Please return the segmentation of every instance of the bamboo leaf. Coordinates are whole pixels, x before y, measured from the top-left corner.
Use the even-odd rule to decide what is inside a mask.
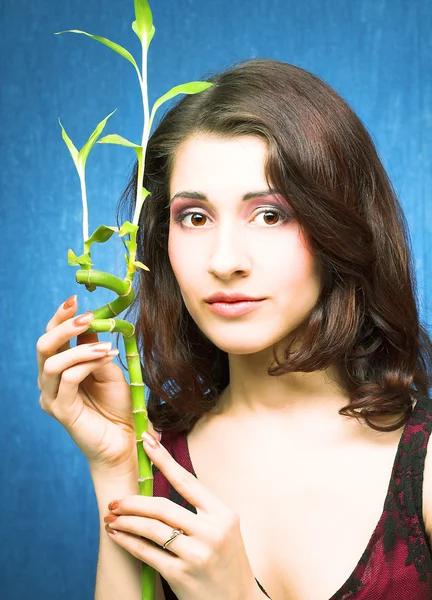
[[[111,134],[106,136],[97,142],[99,144],[103,143],[116,144],[124,146],[138,148],[142,146],[140,146],[131,142],[119,135],[115,134]]]
[[[100,42],[119,54],[131,62],[136,70],[140,78],[140,72],[137,64],[133,56],[124,48],[118,44],[107,39],[103,37],[93,35],[83,31],[79,30],[67,30],[55,33],[55,35],[58,35],[69,32],[81,34],[85,35]]]
[[[114,233],[118,231],[118,227],[116,227],[101,225],[95,230],[89,239],[84,241],[84,248],[85,252],[89,252],[92,244],[96,242],[99,243],[103,243],[107,241],[111,238]]]
[[[118,235],[121,237],[134,232],[138,229],[138,226],[131,223],[129,221],[125,221],[122,225],[121,227]]]
[[[156,112],[159,107],[164,103],[174,97],[180,94],[194,94],[199,93],[210,87],[214,85],[213,83],[209,82],[196,81],[178,85],[174,87],[158,99],[156,101],[153,106],[151,113],[149,125],[149,132]]]
[[[135,21],[133,21],[132,25],[132,29],[141,41],[141,39],[139,31],[137,26],[137,22]]]
[[[155,112],[159,106],[168,100],[180,94],[194,94],[199,93],[210,87],[215,84],[208,82],[196,81],[198,82],[191,82],[175,86],[170,90],[158,99],[156,101],[152,110],[152,112]]]
[[[143,151],[142,146],[133,143],[127,140],[121,136],[116,134],[110,134],[101,139],[96,143],[101,143],[114,144],[121,145],[127,147],[132,147],[135,151],[137,155],[139,161],[141,161],[142,151]]]
[[[143,45],[146,40],[146,47],[148,48],[155,32],[155,28],[153,25],[152,13],[149,4],[147,0],[134,0],[135,18],[136,19],[132,24],[132,28],[140,40]]]
[[[134,261],[134,265],[144,270],[149,271],[151,270],[145,265],[139,261]]]
[[[118,109],[116,109],[99,123],[91,135],[88,140],[80,151],[78,157],[78,161],[84,171],[86,161],[88,157],[89,152],[96,142],[98,137],[102,132],[105,126],[107,121],[114,113]]]
[[[68,264],[71,266],[80,266],[84,268],[92,266],[93,264],[90,257],[89,251],[79,256],[77,256],[70,248],[68,251]]]
[[[68,251],[68,264],[71,266],[78,266],[79,264],[77,261],[78,257],[77,256],[73,251],[74,250],[70,249]]]
[[[140,146],[134,148],[135,152],[136,152],[139,163],[141,162],[142,158],[143,148]]]
[[[78,171],[79,171],[79,154],[77,149],[67,134],[59,118],[59,122],[62,129],[62,137],[66,144],[73,159],[75,165]]]
[[[78,257],[78,259],[79,265],[85,268],[86,267],[91,267],[93,264],[90,257],[90,253],[85,253]]]

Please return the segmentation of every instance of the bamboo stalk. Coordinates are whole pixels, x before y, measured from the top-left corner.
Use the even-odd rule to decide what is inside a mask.
[[[115,318],[129,306],[134,299],[133,277],[127,277],[123,280],[111,274],[96,270],[83,270],[76,271],[76,279],[78,283],[86,285],[91,289],[98,287],[109,289],[118,295],[117,299],[93,311],[94,319],[84,334],[95,332],[122,333],[126,354],[127,365],[130,381],[129,385],[131,394],[138,463],[138,494],[144,496],[153,496],[153,483],[152,464],[144,449],[142,442],[142,433],[148,430],[148,416],[145,395],[145,387],[143,382],[140,358],[137,345],[134,325],[124,320]],[[142,595],[142,600],[154,600],[155,594],[155,583],[156,573],[154,569],[147,564],[141,563]]]
[[[117,294],[116,299],[93,311],[94,319],[85,333],[98,332],[121,332],[125,348],[136,437],[139,475],[138,480],[139,495],[153,496],[153,479],[151,462],[144,450],[141,436],[144,431],[148,431],[148,417],[145,398],[145,387],[143,382],[140,359],[133,325],[124,320],[116,318],[131,304],[134,298],[133,281],[137,268],[149,270],[144,264],[135,261],[137,246],[136,240],[140,215],[144,201],[150,192],[143,187],[145,159],[152,123],[157,109],[165,102],[179,94],[195,94],[201,92],[214,84],[207,82],[191,82],[174,87],[156,101],[150,114],[148,97],[147,66],[148,47],[155,32],[151,10],[147,0],[134,0],[135,19],[131,27],[140,39],[142,54],[142,74],[132,55],[125,49],[107,39],[78,30],[68,31],[88,36],[106,45],[132,63],[138,76],[143,104],[143,115],[144,119],[141,145],[134,144],[117,135],[106,136],[97,142],[118,144],[133,148],[137,155],[138,163],[137,183],[135,207],[132,223],[124,223],[119,233],[120,238],[129,233],[126,277],[122,279],[108,273],[92,269],[90,248],[93,242],[105,243],[117,228],[102,226],[89,237],[87,197],[84,174],[86,161],[89,153],[114,111],[100,122],[86,143],[79,152],[59,121],[62,128],[62,136],[74,161],[80,178],[83,209],[83,236],[84,248],[82,256],[78,256],[70,249],[68,253],[68,261],[71,266],[82,266],[76,273],[76,281],[85,286],[88,291],[93,292],[99,287],[107,288]],[[156,570],[142,562],[142,600],[154,600]]]

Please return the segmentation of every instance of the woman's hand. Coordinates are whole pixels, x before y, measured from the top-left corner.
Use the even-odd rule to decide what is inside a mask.
[[[152,448],[146,441],[143,446],[151,460],[184,499],[197,508],[197,515],[165,498],[130,495],[112,501],[108,508],[111,512],[104,522],[110,522],[107,531],[116,531],[110,535],[114,541],[134,556],[155,569],[167,581],[179,600],[252,600],[265,598],[256,583],[246,552],[241,534],[238,516],[223,504],[190,473],[177,463],[163,446],[153,438],[156,446]],[[178,536],[165,549],[161,548],[171,536],[173,529],[181,529],[184,533]]]
[[[114,356],[108,353],[109,348],[103,349],[96,333],[86,335],[82,335],[88,328],[93,316],[87,312],[87,321],[78,324],[73,317],[77,310],[76,296],[69,307],[60,306],[46,327],[46,332],[37,340],[38,386],[41,392],[40,403],[42,409],[60,422],[89,461],[91,468],[101,469],[109,473],[119,472],[123,469],[130,471],[137,462],[135,434],[130,391],[121,368],[111,362]],[[77,336],[77,346],[71,347],[70,340]]]

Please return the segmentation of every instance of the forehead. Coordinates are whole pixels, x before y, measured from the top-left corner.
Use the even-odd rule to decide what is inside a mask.
[[[265,140],[255,136],[245,135],[225,139],[212,135],[199,134],[186,139],[178,148],[174,158],[170,184],[170,190],[171,196],[181,189],[189,188],[198,190],[211,189],[222,189],[233,186],[241,188],[260,189],[266,182],[264,170],[265,161],[268,148]]]

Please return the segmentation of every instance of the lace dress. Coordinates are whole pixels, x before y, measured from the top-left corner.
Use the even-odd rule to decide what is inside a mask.
[[[432,400],[424,396],[417,403],[409,420],[406,424],[397,449],[382,514],[368,543],[354,570],[343,585],[328,600],[432,600],[432,550],[425,528],[422,513],[423,472],[428,440],[432,429]],[[196,477],[188,450],[186,433],[176,434],[162,434],[161,442],[177,462]],[[159,470],[153,464],[154,486],[154,496],[165,497],[195,513],[198,512],[171,485]],[[166,600],[177,600],[167,581],[161,578]],[[269,597],[260,583],[256,580],[263,593]]]

